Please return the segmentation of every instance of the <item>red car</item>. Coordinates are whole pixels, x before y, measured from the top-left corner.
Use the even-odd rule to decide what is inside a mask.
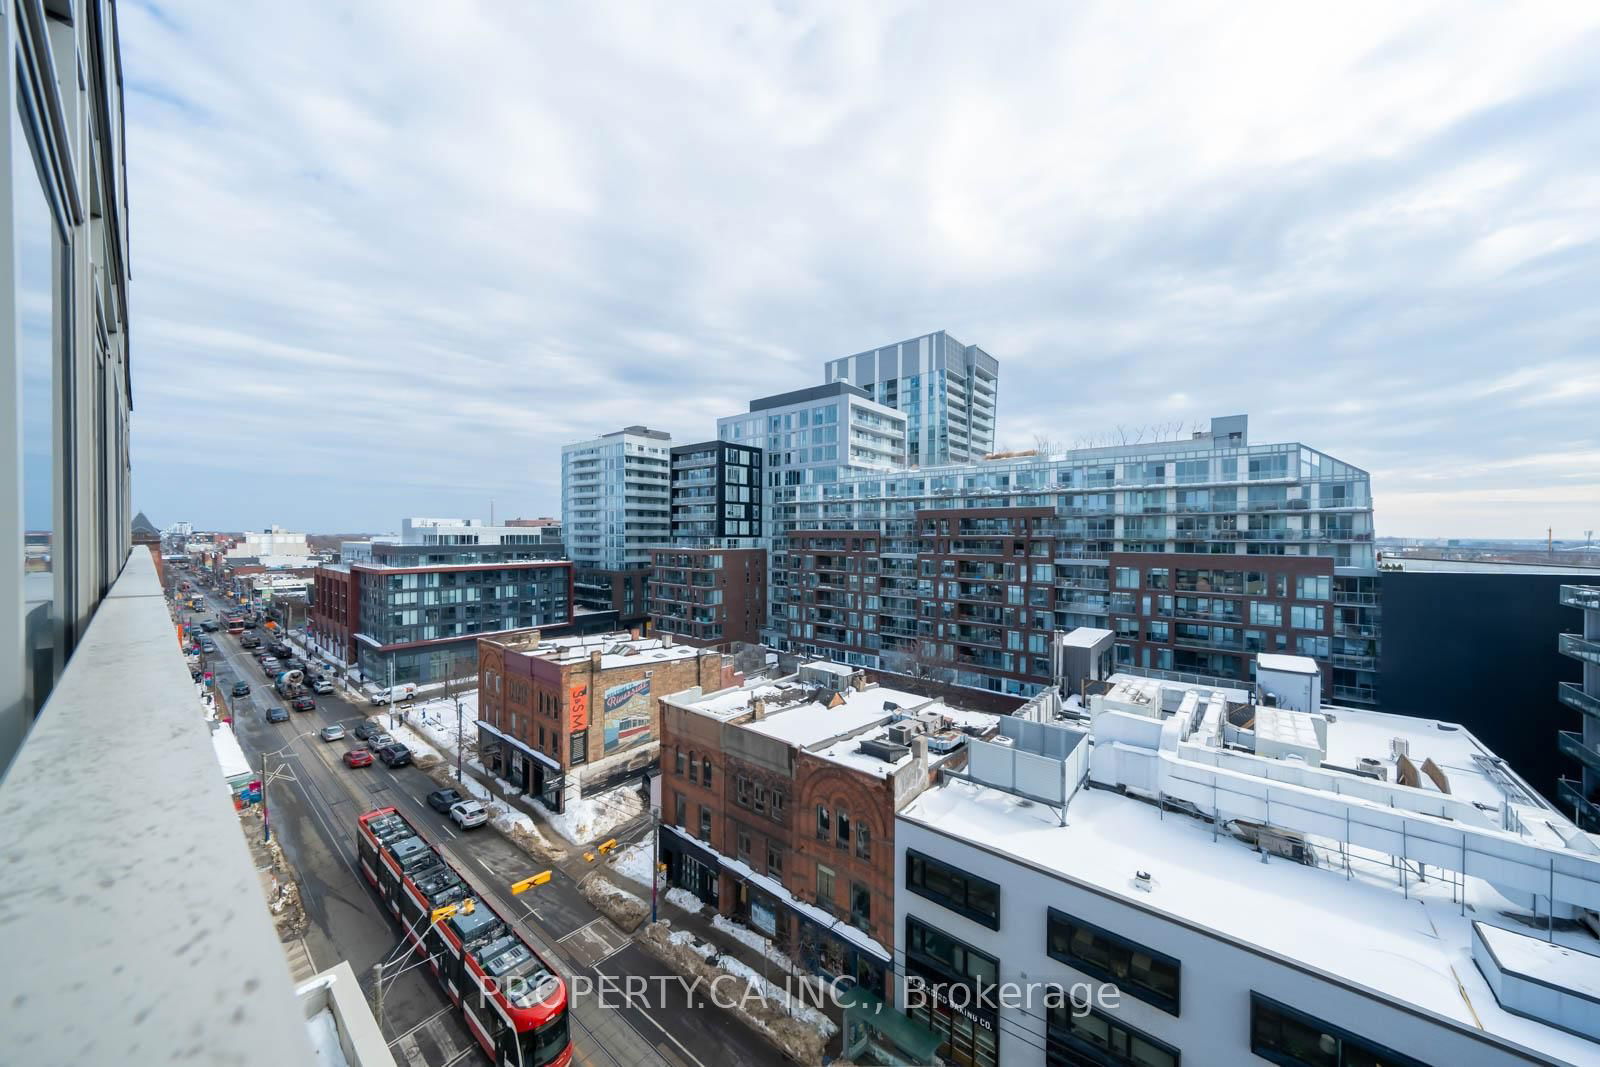
[[[296,712],[306,712],[315,710],[316,705],[312,699],[306,696],[302,696],[294,699],[290,704]]]
[[[372,753],[364,749],[352,749],[345,753],[344,760],[348,766],[352,768],[370,766],[374,761]]]

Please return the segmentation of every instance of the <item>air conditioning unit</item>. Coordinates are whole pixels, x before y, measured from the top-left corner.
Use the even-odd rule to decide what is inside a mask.
[[[1409,743],[1406,738],[1398,737],[1391,738],[1390,751],[1390,755],[1391,759],[1397,760],[1402,757],[1409,757]]]

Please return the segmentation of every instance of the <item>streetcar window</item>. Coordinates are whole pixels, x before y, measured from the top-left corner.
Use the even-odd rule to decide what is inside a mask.
[[[536,1067],[553,1062],[566,1048],[569,1043],[568,1013],[564,1010],[559,1016],[538,1029],[521,1034],[523,1053],[522,1063],[527,1067]]]

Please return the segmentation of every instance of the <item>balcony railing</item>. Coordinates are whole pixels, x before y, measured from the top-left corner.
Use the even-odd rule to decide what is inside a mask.
[[[1558,639],[1558,648],[1562,654],[1600,667],[1600,641],[1589,639],[1577,634],[1561,634]]]
[[[1558,747],[1561,752],[1578,760],[1594,771],[1600,771],[1600,751],[1584,743],[1580,735],[1570,731],[1560,731],[1558,735]]]
[[[1568,682],[1560,682],[1558,686],[1558,697],[1560,701],[1577,710],[1600,718],[1600,698],[1587,693],[1578,685]]]
[[[1584,796],[1581,782],[1563,777],[1558,779],[1557,788],[1557,797],[1560,802],[1572,805],[1575,812],[1575,821],[1585,830],[1594,831],[1600,828],[1600,807]]]
[[[102,604],[0,786],[0,809],[6,812],[7,863],[0,865],[0,897],[19,908],[7,926],[5,954],[14,963],[0,974],[0,1029],[17,1055],[32,1063],[113,1060],[312,1064],[313,1054],[283,952],[176,638],[150,554],[138,546]],[[100,753],[116,753],[114,782],[100,781],[83,748],[89,736]],[[217,997],[228,990],[242,1009],[219,1007]],[[115,693],[117,715],[105,715],[107,695]]]
[[[1564,585],[1560,587],[1560,601],[1563,605],[1584,610],[1600,610],[1600,586]]]

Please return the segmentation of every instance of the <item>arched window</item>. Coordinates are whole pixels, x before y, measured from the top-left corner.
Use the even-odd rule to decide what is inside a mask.
[[[828,808],[824,805],[819,804],[816,809],[816,835],[819,840],[827,840],[829,833],[829,815]]]

